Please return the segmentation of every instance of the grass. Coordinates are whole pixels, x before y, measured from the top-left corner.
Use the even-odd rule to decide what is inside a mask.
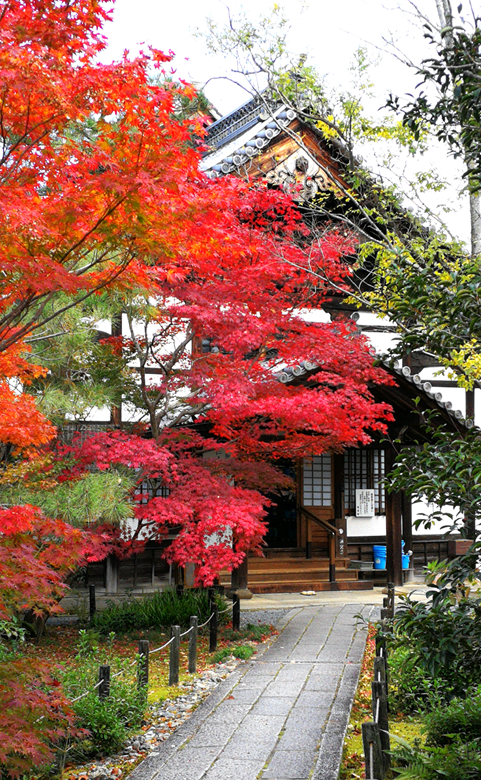
[[[213,657],[213,662],[218,663],[223,661],[229,657],[233,657],[244,660],[248,660],[255,652],[255,648],[249,645],[239,645],[239,646],[232,648],[231,647],[225,648],[215,653]]]
[[[180,596],[174,589],[170,588],[140,599],[133,599],[116,604],[111,602],[106,609],[96,612],[89,626],[103,634],[107,634],[113,631],[117,634],[124,634],[134,631],[166,628],[174,624],[184,627],[189,627],[190,616],[195,615],[199,618],[199,623],[204,622],[210,615],[209,606],[207,589],[187,589]],[[216,595],[217,603],[220,610],[225,608],[227,602],[223,597]],[[219,615],[221,623],[224,612]]]

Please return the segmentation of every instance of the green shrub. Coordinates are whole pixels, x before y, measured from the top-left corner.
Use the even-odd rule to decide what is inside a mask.
[[[389,700],[394,712],[411,713],[432,709],[450,699],[454,695],[451,689],[443,679],[438,679],[428,674],[423,668],[416,664],[416,660],[409,648],[398,646],[389,653]]]
[[[78,726],[88,731],[88,739],[83,742],[83,755],[107,755],[118,751],[126,740],[127,734],[126,726],[121,715],[117,712],[117,708],[113,708],[110,699],[100,700],[96,695],[89,695],[75,706],[75,710],[78,720]]]
[[[477,689],[473,695],[469,695],[464,699],[455,698],[447,706],[437,708],[425,716],[425,724],[428,744],[439,746],[445,746],[457,741],[469,742],[481,737],[481,689]]]
[[[145,689],[138,690],[136,678],[136,667],[131,665],[131,660],[115,657],[110,649],[102,660],[111,665],[111,681],[109,698],[99,699],[98,690],[93,690],[98,680],[98,660],[89,657],[83,658],[78,666],[65,672],[62,681],[64,691],[71,700],[81,697],[72,705],[76,718],[75,727],[87,731],[86,738],[78,741],[71,752],[79,756],[91,756],[104,755],[117,751],[123,744],[129,731],[140,726],[146,710],[147,702]],[[112,677],[119,671],[124,671],[120,676]],[[81,695],[89,690],[86,696]]]
[[[446,588],[437,589],[433,586],[427,602],[415,602],[406,597],[396,612],[390,644],[391,648],[406,651],[403,676],[406,681],[409,676],[420,681],[421,699],[425,694],[425,689],[436,689],[436,694],[448,701],[455,696],[463,697],[467,689],[481,684],[481,606],[480,601],[464,597],[458,598]]]
[[[88,657],[98,650],[100,635],[99,637],[99,632],[91,629],[81,629],[79,632],[79,640],[77,652],[77,658]]]
[[[198,616],[200,622],[204,622],[209,616],[208,592],[204,589],[189,589],[184,591],[182,595],[178,595],[174,589],[170,588],[141,599],[134,599],[118,604],[111,603],[105,610],[96,612],[91,622],[91,628],[95,629],[104,634],[111,632],[122,634],[132,631],[165,628],[172,625],[189,626],[190,616]],[[226,608],[227,602],[223,597],[216,595],[216,599],[220,610]],[[219,616],[221,622],[231,619],[228,611]]]
[[[401,765],[402,769],[396,767],[396,776],[401,780],[481,780],[481,754],[477,742],[454,744],[444,747],[421,748],[418,743],[413,747],[404,742],[392,752],[397,765]]]

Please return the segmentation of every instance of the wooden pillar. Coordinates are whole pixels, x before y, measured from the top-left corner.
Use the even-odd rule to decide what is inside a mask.
[[[412,552],[413,550],[413,537],[412,514],[412,505],[411,498],[403,490],[402,495],[403,536],[405,553]],[[414,575],[413,557],[411,556],[410,558],[408,578],[411,579]]]
[[[231,591],[236,592],[240,599],[250,599],[253,595],[248,586],[248,560],[246,554],[243,562],[236,568],[232,570],[231,577]]]
[[[403,583],[402,572],[402,496],[400,492],[394,493],[390,493],[386,492],[386,516],[387,580],[389,582],[393,582],[395,586],[401,586]],[[392,469],[396,453],[391,446],[386,451],[386,475]]]
[[[306,540],[305,555],[306,559],[312,559],[312,523],[310,518],[306,515]]]
[[[122,428],[122,407],[120,402],[120,405],[113,405],[111,408],[111,421],[115,427]],[[112,319],[111,328],[112,336],[118,337],[122,337],[122,313],[117,313]]]
[[[337,547],[336,552],[337,557],[341,558],[348,557],[346,531],[347,526],[345,514],[344,493],[344,454],[333,454],[333,468],[334,510],[335,524],[339,531],[336,540]]]
[[[107,593],[118,593],[118,559],[113,555],[109,555],[106,560],[106,589]]]
[[[151,548],[151,586],[154,587],[155,583],[155,548]]]
[[[184,584],[185,588],[194,588],[195,578],[195,563],[191,562],[187,562],[185,565],[184,574]]]

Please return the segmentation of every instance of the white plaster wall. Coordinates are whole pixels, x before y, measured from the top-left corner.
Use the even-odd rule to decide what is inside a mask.
[[[431,528],[427,528],[422,524],[417,531],[413,528],[413,535],[422,535],[441,536],[451,530],[453,525],[456,521],[456,515],[459,520],[459,525],[462,525],[462,520],[460,514],[455,512],[450,505],[445,507],[447,513],[452,513],[453,517],[446,514],[444,519],[434,521]],[[438,508],[435,505],[424,502],[414,502],[412,515],[414,524],[416,519],[429,514]]]
[[[346,518],[347,525],[346,530],[348,539],[351,537],[358,537],[363,536],[369,538],[371,537],[384,536],[386,532],[386,519],[385,515],[377,515],[373,517],[356,517],[351,515]],[[451,518],[446,516],[444,520],[434,522],[431,528],[427,529],[422,524],[417,531],[413,526],[413,536],[428,535],[435,537],[441,536],[447,532],[452,524]],[[429,514],[435,507],[424,502],[414,502],[412,508],[412,514],[413,524],[422,515]]]
[[[369,537],[384,536],[386,532],[386,519],[385,515],[377,515],[373,517],[364,517],[346,516],[346,530],[347,538],[364,536]]]
[[[305,321],[310,322],[321,322],[325,323],[330,322],[330,314],[322,310],[317,310],[301,309],[296,311]]]
[[[111,416],[110,407],[95,407],[90,410],[88,414],[84,417],[82,417],[82,421],[105,422],[110,422]],[[66,419],[75,422],[77,418],[73,415],[66,414]]]
[[[375,349],[377,354],[381,356],[385,354],[394,346],[395,338],[391,332],[367,332],[363,334],[369,341]]]

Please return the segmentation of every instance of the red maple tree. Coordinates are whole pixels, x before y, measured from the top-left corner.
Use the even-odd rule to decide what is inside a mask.
[[[349,320],[314,321],[332,292],[325,284],[312,285],[312,269],[329,266],[329,277],[342,284],[347,273],[341,257],[353,247],[337,233],[328,234],[314,248],[300,214],[288,196],[232,180],[204,184],[211,189],[211,210],[204,255],[177,258],[175,268],[152,267],[148,289],[135,289],[123,301],[130,332],[122,342],[113,338],[113,351],[123,350],[123,364],[135,362],[138,385],[130,400],[149,440],[125,432],[100,433],[68,451],[75,464],[70,476],[94,465],[101,469],[131,469],[144,490],[133,494],[132,524],[126,535],[126,543],[151,536],[162,540],[173,525],[178,534],[166,552],[167,559],[178,564],[195,563],[198,584],[212,584],[221,569],[239,566],[249,549],[261,553],[268,502],[265,495],[286,482],[275,462],[281,458],[307,457],[370,441],[370,433],[381,428],[389,410],[385,404],[375,404],[367,386],[370,381],[388,381],[382,371],[373,367],[367,344]],[[306,382],[281,382],[285,367],[298,366],[305,361],[316,367]]]
[[[367,382],[382,381],[364,342],[347,322],[311,323],[299,312],[319,309],[330,291],[313,285],[307,269],[328,263],[331,277],[342,278],[340,257],[346,246],[338,236],[325,237],[314,252],[299,214],[287,196],[228,179],[212,182],[198,172],[200,124],[175,118],[176,99],[193,95],[192,87],[151,77],[162,72],[171,58],[154,49],[106,66],[95,59],[105,44],[100,28],[109,16],[105,0],[5,0],[0,11],[0,264],[0,437],[4,461],[35,456],[56,434],[39,412],[27,386],[41,372],[28,361],[29,339],[43,339],[50,317],[102,289],[122,290],[128,308],[142,297],[151,303],[143,339],[135,331],[120,345],[125,355],[139,361],[139,394],[151,440],[124,433],[103,434],[63,454],[65,479],[73,479],[92,466],[135,470],[138,480],[167,485],[170,495],[145,500],[137,490],[132,497],[136,539],[146,532],[162,536],[172,524],[182,530],[167,554],[178,562],[196,561],[199,582],[211,582],[220,567],[237,565],[249,549],[259,549],[265,529],[265,492],[283,479],[266,460],[314,454],[368,440],[368,431],[380,426],[388,410],[372,401]],[[65,576],[79,561],[102,551],[92,549],[92,537],[57,518],[44,518],[35,507],[27,505],[0,509],[0,618],[27,609],[50,610],[63,591]],[[9,718],[2,720],[2,765],[14,775],[47,755],[40,720],[23,718],[27,696],[42,706],[50,739],[64,706],[42,672],[37,679],[25,676],[9,697],[7,680],[1,678],[0,695],[8,698]],[[303,385],[278,381],[283,368],[304,360],[318,363],[317,375]],[[15,724],[24,721],[29,735],[22,755]],[[148,377],[148,367],[157,367],[159,379],[154,385]],[[213,345],[208,353],[198,349],[196,338]],[[113,535],[97,544],[124,544]],[[222,457],[202,459],[202,453],[222,451]],[[54,313],[50,304],[61,299]]]

